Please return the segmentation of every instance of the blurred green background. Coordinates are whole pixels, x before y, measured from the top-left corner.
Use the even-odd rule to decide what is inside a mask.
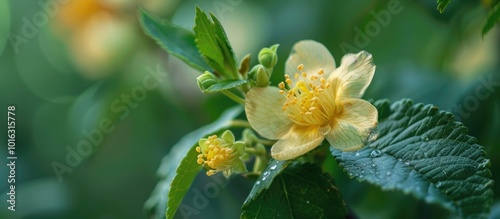
[[[176,141],[188,132],[212,121],[233,102],[220,95],[204,95],[197,89],[195,78],[200,74],[162,50],[142,31],[137,18],[137,7],[141,6],[152,13],[189,29],[193,27],[195,4],[213,13],[222,21],[238,59],[250,53],[255,64],[259,49],[278,43],[280,60],[273,76],[273,85],[282,80],[283,65],[293,43],[303,39],[314,39],[326,45],[339,63],[344,53],[365,50],[372,54],[378,69],[364,99],[388,98],[392,101],[411,97],[415,102],[432,103],[441,109],[453,112],[486,149],[494,179],[500,182],[500,144],[497,137],[500,132],[500,40],[498,26],[481,38],[481,26],[491,5],[497,1],[481,1],[453,0],[443,14],[438,13],[435,0],[318,1],[174,0],[35,0],[0,0],[0,108],[5,114],[9,105],[16,106],[16,213],[7,211],[7,169],[4,163],[0,169],[2,198],[1,218],[148,218],[142,207],[157,183],[156,172],[162,158]],[[350,180],[331,162],[330,168],[348,205],[361,218],[448,218],[447,213],[438,207],[429,205],[397,192],[383,192],[369,185]],[[210,205],[190,218],[238,218],[241,205],[252,186],[238,175],[217,197],[210,200]],[[202,188],[207,179],[202,173],[192,188]],[[78,149],[91,148],[87,156],[73,156]],[[7,144],[0,152],[0,157],[7,157]],[[7,125],[0,125],[0,133],[7,133]],[[498,182],[494,187],[496,195],[500,193]],[[0,124],[6,124],[7,117],[2,116]],[[5,143],[8,136],[1,134],[0,139]],[[500,218],[499,212],[489,218]]]

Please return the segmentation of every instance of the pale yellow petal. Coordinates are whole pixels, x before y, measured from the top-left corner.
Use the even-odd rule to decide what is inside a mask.
[[[271,154],[274,159],[279,160],[288,160],[296,158],[310,151],[315,148],[324,140],[325,136],[319,132],[319,127],[315,127],[315,128],[307,130],[297,130],[293,129],[282,139],[276,142],[271,149]]]
[[[259,88],[257,87],[250,90],[246,95],[245,110],[247,118],[252,127],[262,136],[269,139],[279,139],[285,135],[290,129],[292,125],[292,121],[288,119],[287,113],[281,110],[286,99],[283,95],[279,93],[279,89],[275,87],[271,87]]]
[[[326,47],[320,43],[312,40],[304,40],[296,43],[293,47],[286,63],[285,73],[290,75],[290,79],[294,80],[295,73],[299,73],[306,72],[309,76],[316,75],[320,69],[324,69],[323,70],[326,76],[331,73],[335,70],[335,61],[334,59]],[[298,71],[297,67],[302,64],[304,68],[300,71]]]
[[[359,99],[348,99],[343,102],[344,106],[343,112],[337,117],[330,133],[326,137],[326,138],[332,147],[344,151],[352,151],[357,150],[363,147],[370,132],[377,124],[378,116],[378,112],[376,108],[367,101]]]
[[[337,83],[338,88],[337,92],[338,98],[358,98],[362,97],[366,89],[371,82],[374,75],[375,70],[375,66],[373,63],[372,55],[364,51],[362,51],[357,54],[347,54],[341,59],[341,64],[329,78],[330,81]]]

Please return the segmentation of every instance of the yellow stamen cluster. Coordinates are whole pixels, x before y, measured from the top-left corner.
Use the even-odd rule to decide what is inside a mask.
[[[280,89],[280,94],[286,95],[286,101],[283,106],[282,110],[289,112],[289,118],[295,121],[301,121],[304,119],[298,119],[297,116],[301,117],[305,115],[310,116],[316,115],[315,117],[319,116],[324,118],[324,116],[321,109],[317,108],[324,108],[321,103],[321,99],[325,89],[330,88],[330,83],[325,80],[323,68],[316,73],[308,77],[307,72],[295,73],[294,77],[296,81],[294,85],[289,75],[285,75],[285,82],[286,83],[281,82],[278,86]],[[303,63],[296,68],[300,71],[304,69]],[[290,88],[289,91],[285,86],[285,84]],[[317,119],[312,119],[317,121]]]
[[[199,153],[197,161],[198,164],[205,164],[209,166],[212,170],[207,171],[207,176],[211,176],[218,172],[217,170],[226,168],[230,165],[227,163],[234,159],[233,158],[232,153],[233,153],[233,149],[225,147],[226,142],[221,142],[217,137],[217,135],[213,135],[209,137],[205,143],[208,147],[208,151],[202,151],[200,146],[197,147],[196,150]]]

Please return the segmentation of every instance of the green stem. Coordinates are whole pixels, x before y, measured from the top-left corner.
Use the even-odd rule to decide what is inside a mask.
[[[245,152],[250,154],[254,155],[258,152],[257,151],[255,148],[251,147],[246,147],[245,150]]]
[[[243,100],[242,98],[227,90],[224,90],[220,92],[222,92],[222,93],[234,101],[243,105],[245,104],[244,98]]]
[[[252,128],[249,122],[245,120],[232,120],[230,124],[231,127],[246,128]]]
[[[261,156],[265,156],[266,154],[266,152],[264,151],[259,150],[253,147],[246,147],[245,150],[245,152],[252,155]]]
[[[244,95],[250,90],[249,83],[245,83],[247,84],[243,84],[240,86],[240,90],[241,90],[243,95]]]

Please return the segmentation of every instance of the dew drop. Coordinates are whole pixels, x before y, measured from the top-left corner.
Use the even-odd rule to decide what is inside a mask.
[[[311,201],[306,201],[307,204],[311,203],[309,202]]]
[[[375,167],[376,165],[374,163],[370,166]]]
[[[274,165],[270,167],[270,170],[275,170],[277,167],[277,165]]]
[[[407,161],[403,164],[408,165],[411,163],[408,161]]]
[[[265,176],[266,176],[270,174],[271,173],[267,171],[262,174]]]
[[[256,184],[259,185],[260,183],[260,181],[257,181]]]
[[[377,149],[377,150],[372,151],[370,154],[371,157],[374,158],[378,157],[382,155],[382,152],[381,151]]]
[[[264,176],[262,179],[264,182],[267,178],[267,176]]]
[[[357,152],[356,151],[355,156],[359,156],[360,154]]]
[[[392,175],[391,174],[391,172],[389,171],[385,174],[388,176]]]

